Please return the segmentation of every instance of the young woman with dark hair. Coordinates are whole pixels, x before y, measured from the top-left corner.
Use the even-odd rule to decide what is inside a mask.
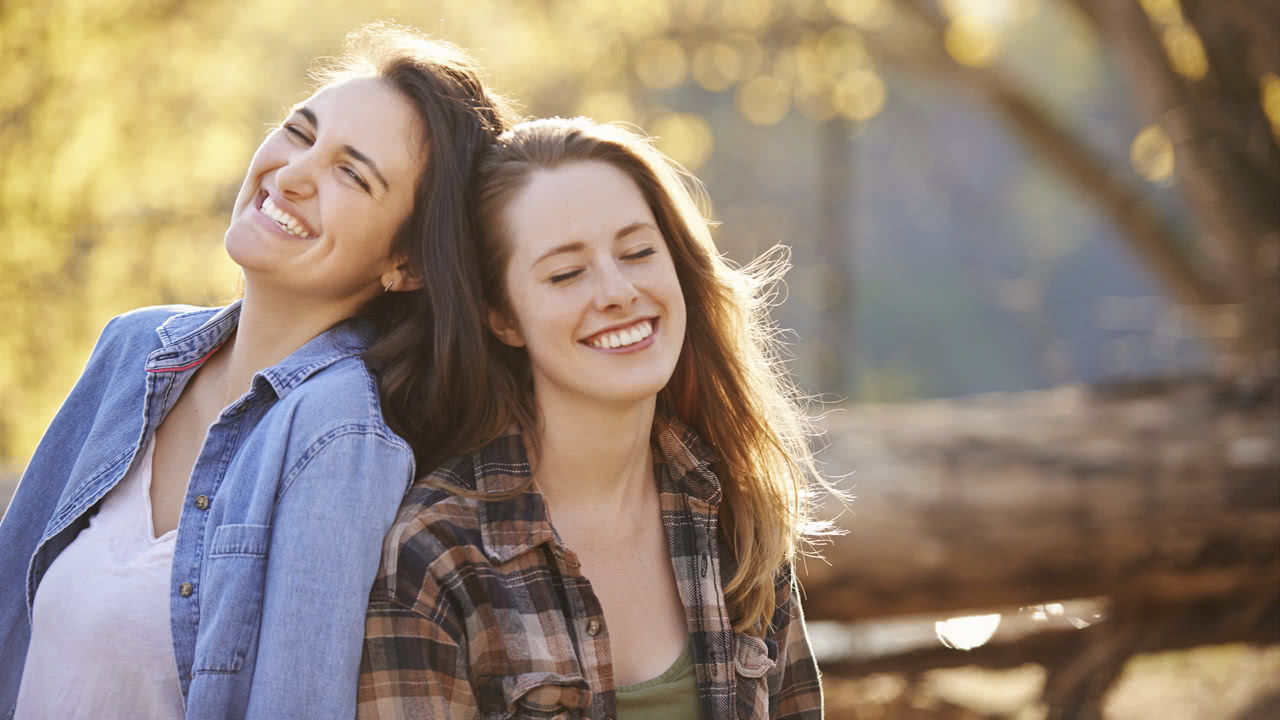
[[[124,314],[109,322],[79,379],[38,446],[0,527],[0,718],[349,718],[353,715],[365,608],[383,537],[414,474],[414,454],[400,434],[420,442],[403,419],[433,388],[398,380],[434,342],[415,321],[439,297],[422,283],[427,269],[455,272],[455,252],[471,235],[464,189],[476,155],[503,128],[503,105],[485,89],[468,59],[454,48],[393,26],[379,24],[353,34],[348,55],[322,72],[322,86],[264,138],[249,166],[225,235],[226,250],[243,271],[243,298],[225,308],[155,307]]]
[[[767,313],[769,290],[785,270],[785,256],[777,251],[745,268],[733,268],[717,253],[689,182],[647,141],[624,130],[583,120],[550,119],[521,124],[504,134],[479,165],[474,192],[479,251],[473,273],[442,282],[479,285],[485,311],[454,321],[467,332],[485,336],[484,353],[474,356],[473,383],[450,385],[456,424],[451,458],[411,489],[387,539],[368,612],[358,709],[360,718],[586,717],[595,718],[820,718],[823,700],[792,573],[793,559],[806,537],[831,531],[809,516],[810,489],[821,484],[809,449],[810,427],[782,367]]]

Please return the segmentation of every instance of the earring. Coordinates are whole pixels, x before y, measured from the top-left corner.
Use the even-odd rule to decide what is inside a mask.
[[[384,288],[384,292],[390,292],[393,287],[395,283],[395,279],[391,279]]]

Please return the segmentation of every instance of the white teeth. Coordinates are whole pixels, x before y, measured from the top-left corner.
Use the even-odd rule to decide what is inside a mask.
[[[264,201],[261,209],[263,213],[274,220],[285,230],[296,236],[304,238],[310,237],[299,220],[276,206],[269,195]]]
[[[653,332],[653,327],[650,321],[646,320],[630,327],[603,335],[590,342],[592,346],[603,349],[610,349],[635,344],[649,337]]]

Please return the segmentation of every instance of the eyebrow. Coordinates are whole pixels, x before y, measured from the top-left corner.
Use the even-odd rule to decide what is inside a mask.
[[[345,144],[342,149],[355,160],[367,166],[383,187],[385,191],[389,190],[389,184],[378,168],[376,164],[372,159],[349,144]],[[320,126],[317,117],[314,112],[304,106],[300,106],[296,108],[296,112],[304,116],[309,122],[314,127],[318,130]]]
[[[531,265],[531,267],[535,266],[548,258],[561,253],[582,251],[585,247],[584,243],[577,241],[560,245],[551,249],[536,259]],[[650,223],[639,221],[628,224],[616,232],[614,239],[618,240],[623,238],[630,234],[645,228],[658,229]]]

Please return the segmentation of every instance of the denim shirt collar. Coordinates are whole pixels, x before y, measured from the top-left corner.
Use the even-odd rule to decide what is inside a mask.
[[[558,542],[543,496],[529,482],[532,470],[521,434],[513,430],[476,451],[472,454],[476,491],[483,496],[506,496],[524,484],[524,491],[512,497],[484,502],[480,505],[482,542],[486,554],[495,562],[505,563],[540,545]],[[651,446],[661,493],[677,492],[701,501],[701,508],[715,514],[722,497],[721,485],[713,469],[719,457],[695,432],[676,417],[660,413],[655,416],[651,440]]]
[[[145,370],[150,373],[186,372],[197,368],[223,345],[237,329],[242,302],[238,300],[221,309],[205,309],[182,313],[169,317],[156,331],[163,345],[148,356]],[[362,354],[371,340],[371,330],[366,323],[357,319],[350,319],[312,339],[277,363],[256,373],[253,380],[253,387],[257,388],[264,382],[270,386],[278,398],[282,398],[313,374],[344,358]]]

